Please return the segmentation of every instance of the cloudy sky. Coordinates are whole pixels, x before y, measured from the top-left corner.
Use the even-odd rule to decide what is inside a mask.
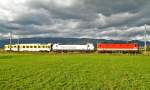
[[[141,40],[143,39],[144,25],[147,24],[147,29],[148,35],[150,32],[150,0],[0,0],[0,38],[8,38],[9,32],[13,32],[14,38],[20,37],[18,38],[29,37],[65,37],[88,38],[111,39],[120,40],[135,40],[133,39]]]

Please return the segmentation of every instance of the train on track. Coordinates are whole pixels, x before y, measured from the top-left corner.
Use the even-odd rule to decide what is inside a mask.
[[[15,51],[21,52],[25,51],[38,52],[42,51],[51,52],[69,52],[73,51],[84,52],[98,52],[102,53],[109,52],[126,52],[131,53],[129,52],[135,53],[139,52],[139,45],[136,43],[99,43],[96,45],[95,45],[91,43],[89,43],[81,45],[82,44],[70,45],[56,44],[49,43],[47,44],[9,44],[4,46],[4,50],[7,51],[12,51],[17,52]]]

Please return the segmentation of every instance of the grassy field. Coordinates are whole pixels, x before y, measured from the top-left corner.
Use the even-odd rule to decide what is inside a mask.
[[[150,90],[150,56],[134,55],[117,55],[102,54],[104,55],[98,54],[8,54],[4,53],[6,54],[0,54],[0,90],[10,90],[8,89],[15,90]]]

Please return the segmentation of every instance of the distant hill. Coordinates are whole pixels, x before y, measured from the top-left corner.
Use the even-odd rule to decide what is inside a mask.
[[[83,38],[54,38],[50,37],[48,38],[23,38],[19,39],[19,43],[54,43],[69,44],[78,44],[93,43],[95,45],[98,43],[102,42],[109,43],[125,43],[132,42],[137,43],[142,47],[144,46],[144,42],[142,41],[135,40],[131,41],[126,41],[116,40],[112,40],[98,39]],[[0,48],[2,48],[5,44],[9,44],[9,39],[2,39],[4,40],[0,40]],[[17,42],[16,38],[15,40],[14,38],[12,41],[13,44],[16,44]],[[146,43],[149,45],[150,45],[150,42]]]

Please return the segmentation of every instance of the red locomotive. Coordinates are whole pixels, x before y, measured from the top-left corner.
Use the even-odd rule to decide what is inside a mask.
[[[139,45],[135,43],[118,43],[120,44],[116,43],[100,43],[98,44],[97,45],[97,51],[100,52],[138,52],[139,50]]]

